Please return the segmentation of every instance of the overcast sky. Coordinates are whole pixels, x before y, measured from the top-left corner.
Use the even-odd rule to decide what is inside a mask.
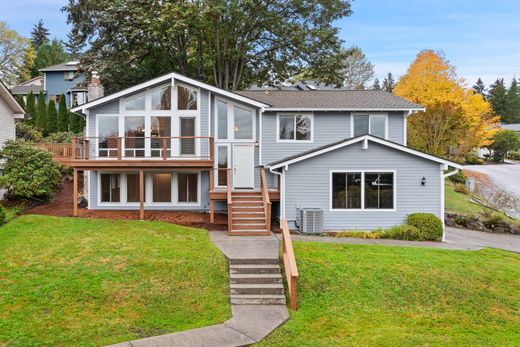
[[[351,16],[336,23],[341,29],[341,36],[346,46],[357,45],[365,52],[368,58],[375,66],[377,76],[382,79],[389,70],[396,76],[402,75],[419,51],[425,48],[444,51],[445,55],[458,69],[460,75],[471,85],[481,76],[488,85],[499,77],[503,77],[509,82],[513,76],[520,76],[520,0],[355,0],[352,6],[354,12]],[[7,22],[9,26],[28,37],[34,24],[41,18],[54,36],[65,40],[68,29],[66,23],[66,15],[59,10],[66,4],[66,0],[0,0],[0,20]]]

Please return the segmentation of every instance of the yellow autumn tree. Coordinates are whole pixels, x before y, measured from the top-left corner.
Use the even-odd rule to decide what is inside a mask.
[[[474,148],[487,145],[496,130],[499,119],[493,112],[490,104],[479,94],[474,93],[472,89],[467,89],[464,85],[464,80],[458,77],[454,66],[450,64],[442,54],[429,50],[423,50],[418,55],[405,74],[399,81],[394,90],[395,94],[408,100],[426,106],[426,111],[415,114],[408,118],[408,146],[436,155],[445,157],[450,155],[450,148],[456,148],[457,157],[464,157]]]

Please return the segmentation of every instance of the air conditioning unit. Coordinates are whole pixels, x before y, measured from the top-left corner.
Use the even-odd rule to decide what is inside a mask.
[[[318,208],[300,208],[299,211],[299,232],[306,234],[319,234],[323,232],[323,210]]]

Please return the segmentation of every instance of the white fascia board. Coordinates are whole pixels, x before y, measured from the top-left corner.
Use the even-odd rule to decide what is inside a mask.
[[[267,107],[264,111],[283,112],[301,112],[324,111],[339,111],[358,112],[381,111],[387,112],[396,111],[407,111],[411,112],[416,111],[425,111],[425,108],[280,108],[270,107],[272,108]]]
[[[345,141],[341,143],[311,153],[270,166],[271,169],[277,169],[281,167],[285,167],[294,163],[308,159],[355,143],[363,141],[370,141],[398,150],[442,164],[445,169],[449,166],[462,170],[462,166],[456,163],[440,158],[394,143],[368,135],[360,137]]]
[[[174,79],[202,88],[217,94],[223,95],[229,98],[251,105],[258,107],[266,107],[270,106],[254,100],[207,84],[176,73],[170,73],[123,90],[119,92],[100,98],[88,103],[83,104],[70,110],[73,112],[85,112],[85,110],[124,96],[137,92],[149,87],[169,80],[173,78]]]

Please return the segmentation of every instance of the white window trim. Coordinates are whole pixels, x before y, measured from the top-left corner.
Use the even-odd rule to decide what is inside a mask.
[[[214,119],[215,121],[215,143],[254,143],[256,140],[256,110],[250,107],[224,99],[219,97],[215,97],[214,105],[215,115]],[[252,116],[252,139],[235,139],[234,128],[234,107],[238,107],[251,112]],[[227,104],[228,112],[227,116],[228,118],[228,125],[227,123],[228,134],[227,139],[218,139],[218,110],[217,103],[218,101],[223,102]]]
[[[214,180],[214,187],[217,188],[227,188],[227,184],[223,186],[218,185],[218,159],[219,161],[218,154],[218,146],[227,147],[227,154],[228,158],[227,163],[227,168],[230,169],[231,167],[231,144],[229,143],[215,143],[215,151],[214,149],[215,156],[214,167],[215,171]],[[231,171],[228,171],[228,174],[231,174]]]
[[[121,126],[121,118],[120,114],[96,114],[95,123],[96,121],[95,128],[96,131],[95,136],[95,154],[96,160],[113,160],[113,158],[109,157],[100,157],[98,156],[99,152],[99,140],[100,136],[99,131],[99,118],[104,117],[117,117],[118,121],[118,135],[119,137]],[[90,152],[90,147],[89,150]]]
[[[351,137],[354,137],[354,117],[357,116],[368,115],[369,117],[369,122],[368,126],[369,130],[369,134],[367,135],[370,135],[371,119],[372,116],[385,116],[385,135],[384,139],[388,140],[388,129],[389,119],[388,112],[352,112],[350,118]],[[362,136],[364,135],[359,135]],[[376,135],[371,135],[374,136]]]
[[[144,207],[198,207],[202,206],[201,193],[201,171],[152,171],[154,170],[145,173],[144,181],[146,187],[145,192],[145,196]],[[105,171],[101,170],[97,172],[97,205],[100,207],[139,207],[140,202],[127,202],[127,174],[131,174],[135,172],[131,171],[121,172]],[[179,172],[197,174],[197,202],[178,202],[178,182],[177,175]],[[171,202],[153,202],[153,185],[152,174],[155,173],[168,173],[172,175],[171,184]],[[119,175],[120,185],[120,202],[101,202],[101,174],[115,174]]]
[[[276,120],[276,143],[314,143],[314,113],[292,112],[284,112],[282,113],[277,113]],[[295,131],[295,139],[280,139],[280,116],[293,116],[295,117],[299,115],[309,116],[311,121],[311,136],[310,140],[296,140],[296,128]],[[296,122],[293,123],[296,124]]]
[[[397,177],[396,170],[379,169],[363,170],[353,170],[355,169],[343,170],[340,169],[336,170],[329,170],[329,212],[341,212],[345,213],[360,212],[397,212]],[[365,173],[393,173],[393,209],[387,209],[365,208]],[[337,208],[333,208],[333,173],[361,173],[361,208],[347,208],[343,209]]]

